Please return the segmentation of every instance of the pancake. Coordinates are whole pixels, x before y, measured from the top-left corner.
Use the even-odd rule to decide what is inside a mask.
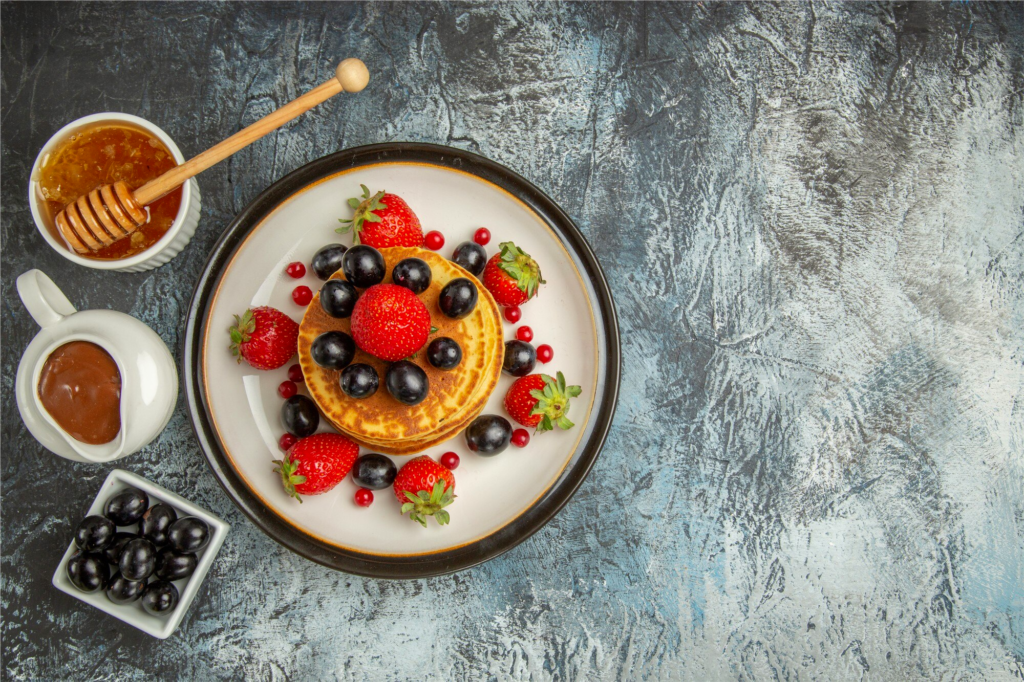
[[[427,362],[424,346],[411,360],[425,371],[431,386],[427,398],[417,406],[406,406],[394,399],[383,384],[389,364],[358,349],[353,362],[370,364],[378,373],[382,385],[372,397],[358,400],[348,396],[339,388],[339,372],[322,368],[312,361],[309,350],[314,339],[322,333],[335,330],[350,333],[350,320],[332,318],[322,310],[317,293],[308,307],[300,326],[298,353],[307,389],[326,419],[339,430],[373,449],[392,454],[412,454],[452,436],[480,412],[496,385],[500,375],[503,352],[502,328],[497,306],[489,292],[466,270],[431,251],[417,248],[394,247],[381,249],[386,265],[385,283],[391,282],[391,269],[403,258],[416,257],[427,262],[432,272],[431,286],[419,296],[430,312],[434,331],[429,339],[447,336],[457,341],[464,352],[459,366],[449,371],[438,370]],[[457,277],[466,277],[478,284],[478,304],[468,316],[460,320],[449,319],[438,308],[439,294],[444,285]],[[331,278],[345,279],[340,270]]]

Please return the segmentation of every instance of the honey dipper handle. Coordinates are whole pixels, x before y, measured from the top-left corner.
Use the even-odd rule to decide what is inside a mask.
[[[192,177],[232,155],[243,148],[336,94],[344,91],[353,93],[361,91],[368,84],[369,74],[364,63],[353,57],[340,62],[336,70],[336,76],[304,94],[207,150],[147,183],[134,192],[134,197],[140,206],[148,205],[176,188]]]

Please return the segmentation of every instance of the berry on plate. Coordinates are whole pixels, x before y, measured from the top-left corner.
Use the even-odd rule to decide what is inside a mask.
[[[511,439],[511,444],[516,447],[522,448],[529,444],[530,438],[529,432],[525,429],[520,428],[513,431]]]
[[[286,271],[289,276],[296,279],[303,277],[306,271],[304,264],[300,262],[292,262],[286,267]]]
[[[483,272],[483,284],[491,293],[497,303],[504,307],[519,306],[532,298],[536,294],[538,285],[544,283],[539,266],[535,260],[511,242],[502,242],[500,246],[500,252],[491,257]]]
[[[549,363],[553,358],[553,350],[551,346],[547,344],[542,344],[536,348],[536,353],[537,359],[542,363]]]
[[[521,425],[529,427],[537,427],[538,431],[553,430],[555,425],[562,429],[569,429],[575,425],[565,416],[568,412],[570,399],[581,395],[581,386],[566,386],[564,375],[558,371],[557,379],[545,374],[534,374],[519,378],[513,384],[506,395],[504,405],[510,416]]]
[[[489,242],[491,238],[491,233],[487,228],[481,227],[474,232],[474,242],[482,246],[486,246]]]
[[[468,449],[481,456],[488,457],[495,456],[506,450],[511,440],[513,431],[511,423],[501,415],[483,414],[473,420],[464,432]]]
[[[444,453],[440,458],[440,464],[450,470],[454,470],[460,465],[460,457],[454,452],[449,451]]]
[[[427,233],[424,238],[424,244],[428,249],[436,251],[444,247],[445,240],[443,234],[435,230]]]
[[[300,285],[293,290],[292,295],[293,301],[300,306],[306,306],[311,302],[313,295],[311,290],[308,286]]]
[[[280,397],[287,399],[293,396],[297,393],[297,385],[293,382],[289,380],[286,380],[279,385],[277,390]]]
[[[531,342],[533,338],[533,333],[532,329],[528,326],[520,326],[516,331],[516,339],[526,342]]]
[[[290,381],[297,383],[304,382],[304,377],[301,368],[300,364],[294,364],[289,367],[288,372],[288,377]]]
[[[408,289],[394,284],[381,284],[368,288],[356,303],[351,318],[351,331],[356,344],[364,351],[385,361],[394,362],[407,358],[424,346],[431,330],[430,314],[417,296]]]
[[[522,315],[521,308],[517,306],[509,306],[504,309],[504,316],[506,320],[512,323],[516,323],[520,320]]]
[[[399,246],[412,247],[421,247],[424,243],[424,237],[419,219],[404,200],[396,195],[380,191],[372,195],[366,185],[361,185],[363,192],[361,198],[348,199],[348,204],[354,211],[353,219],[339,219],[343,226],[335,231],[343,233],[353,230],[355,244],[365,244],[378,248]]]
[[[356,444],[344,436],[332,433],[322,433],[309,436],[298,441],[285,455],[283,459],[274,461],[278,466],[273,470],[280,475],[285,489],[288,494],[301,502],[301,495],[317,495],[331,490],[347,476],[357,458],[359,449]]]
[[[368,507],[372,504],[374,497],[373,492],[364,488],[360,488],[355,491],[354,500],[357,505],[363,507]]]
[[[451,471],[427,456],[421,455],[408,462],[399,472],[393,484],[393,489],[397,498],[402,505],[401,512],[426,527],[428,516],[433,516],[439,525],[446,525],[451,518],[444,508],[454,500],[455,478]]]
[[[341,244],[333,243],[325,246],[316,252],[311,262],[312,269],[317,277],[322,280],[328,280],[333,273],[342,268],[342,259],[348,248]]]
[[[261,306],[246,311],[241,317],[235,315],[235,324],[229,330],[231,341],[230,350],[240,363],[243,358],[253,368],[261,370],[271,370],[283,366],[296,353],[299,326],[296,322],[282,312],[267,306]]]

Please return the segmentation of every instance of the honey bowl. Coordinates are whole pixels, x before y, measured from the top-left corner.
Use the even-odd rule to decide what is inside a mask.
[[[74,201],[76,191],[67,192],[57,201],[45,194],[43,180],[53,173],[53,165],[77,139],[95,133],[98,129],[122,132],[125,139],[129,136],[147,152],[154,152],[144,159],[147,164],[157,161],[169,167],[183,163],[185,159],[174,141],[160,128],[140,117],[114,112],[105,112],[80,118],[65,126],[52,136],[40,151],[33,165],[28,190],[29,205],[36,227],[44,239],[53,249],[72,262],[94,269],[130,272],[146,271],[164,264],[173,258],[188,244],[196,229],[200,215],[201,200],[197,182],[192,178],[176,190],[146,209],[162,221],[158,230],[139,229],[138,238],[150,237],[138,248],[130,248],[128,243],[115,243],[112,254],[79,255],[66,243],[54,223],[54,217],[62,206],[60,201]],[[96,163],[89,165],[87,170],[96,174],[96,187],[109,181],[109,170]],[[102,150],[107,155],[99,162],[124,165],[124,159],[116,158],[116,144],[105,144]],[[83,194],[94,189],[91,182],[86,182],[78,189]],[[167,168],[154,168],[150,171],[153,178]]]

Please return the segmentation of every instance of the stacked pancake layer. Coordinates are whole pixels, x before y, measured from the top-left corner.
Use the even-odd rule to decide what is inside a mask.
[[[425,346],[411,360],[426,372],[430,386],[427,398],[416,406],[403,405],[391,396],[385,387],[385,377],[389,364],[358,349],[353,362],[370,364],[378,373],[380,386],[374,395],[363,399],[351,398],[340,389],[339,371],[322,368],[311,359],[310,346],[319,335],[329,331],[342,331],[350,334],[350,319],[331,318],[322,308],[317,293],[308,307],[300,326],[298,352],[307,389],[325,417],[336,429],[372,450],[394,455],[412,455],[447,440],[466,427],[483,409],[499,379],[504,351],[501,322],[497,306],[491,295],[466,270],[431,251],[418,248],[393,247],[380,249],[386,264],[385,284],[391,282],[391,271],[400,260],[411,257],[423,259],[431,267],[432,283],[419,297],[431,315],[432,325],[438,329],[428,338],[450,337],[459,343],[463,354],[461,364],[449,371],[439,370],[428,364]],[[465,318],[457,320],[446,317],[438,307],[439,292],[449,281],[463,276],[477,284],[479,298],[475,309]],[[345,279],[340,270],[331,279]]]

